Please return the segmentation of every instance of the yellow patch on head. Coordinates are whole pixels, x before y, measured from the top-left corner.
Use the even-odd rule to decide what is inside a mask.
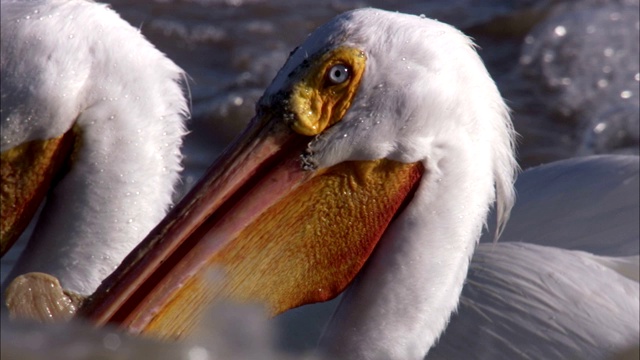
[[[310,67],[303,72],[299,81],[293,85],[290,100],[290,110],[295,114],[295,120],[291,126],[294,131],[302,135],[311,136],[317,135],[340,120],[350,107],[365,69],[366,59],[364,52],[358,49],[347,47],[340,47],[327,52],[311,63]]]

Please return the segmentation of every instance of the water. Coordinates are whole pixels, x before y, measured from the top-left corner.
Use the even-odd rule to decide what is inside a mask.
[[[119,1],[111,2],[112,7],[188,73],[193,115],[184,147],[185,161],[182,194],[193,184],[229,141],[233,139],[252,117],[255,103],[294,47],[303,41],[312,30],[338,13],[354,8],[368,6],[419,14],[453,24],[474,38],[479,47],[479,52],[513,111],[514,124],[521,137],[519,143],[519,161],[525,167],[578,155],[600,153],[639,153],[639,85],[640,77],[638,53],[638,0],[561,2],[549,0],[489,1],[462,0],[446,1],[397,1],[373,0],[365,1],[261,0]],[[313,345],[322,328],[321,324],[300,334],[296,344],[286,343],[287,347],[306,349]],[[99,350],[110,345],[100,332],[84,343],[89,349],[94,342]],[[2,274],[6,273],[15,256],[15,252],[2,259]],[[44,355],[46,347],[35,347],[33,358]],[[181,357],[190,359],[189,348],[185,347]],[[77,341],[65,346],[78,347]]]

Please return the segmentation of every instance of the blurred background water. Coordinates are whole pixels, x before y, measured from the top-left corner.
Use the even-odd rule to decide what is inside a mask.
[[[110,5],[188,73],[192,113],[183,150],[185,169],[178,198],[192,186],[225,146],[233,139],[252,117],[255,103],[294,47],[303,41],[311,31],[338,13],[360,7],[375,7],[426,16],[452,24],[474,38],[480,54],[512,110],[515,127],[519,134],[518,159],[523,168],[573,156],[607,153],[639,154],[640,133],[639,0],[590,0],[572,1],[550,0],[503,0],[396,1],[388,0],[350,1],[280,0],[115,0]],[[106,332],[93,334],[69,328],[73,339],[92,338],[99,350],[93,354],[99,358],[127,358],[139,353],[123,351],[129,346],[128,338]],[[2,335],[2,358],[26,358],[52,354],[41,350],[50,338],[35,332],[36,341],[25,347],[7,348],[4,344],[25,336],[18,325],[16,332]],[[205,358],[197,347],[158,347],[152,342],[145,355],[162,354],[171,358]],[[2,259],[2,275],[6,273],[16,258],[15,251]],[[90,346],[90,340],[73,340],[70,346],[83,349]],[[299,350],[310,346],[308,339]],[[257,331],[266,331],[259,322]],[[67,352],[62,358],[72,358]],[[55,328],[50,333],[61,333]]]

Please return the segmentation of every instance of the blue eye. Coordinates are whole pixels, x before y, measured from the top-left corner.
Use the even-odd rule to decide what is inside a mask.
[[[349,79],[350,75],[350,69],[346,66],[342,64],[338,64],[333,66],[329,69],[328,76],[329,81],[333,84],[339,84],[343,83]]]

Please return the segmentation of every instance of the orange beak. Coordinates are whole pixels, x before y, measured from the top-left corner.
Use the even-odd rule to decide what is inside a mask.
[[[181,338],[193,328],[206,305],[221,299],[243,302],[263,302],[271,315],[305,304],[331,299],[345,289],[362,267],[394,216],[411,197],[424,170],[422,163],[406,164],[385,160],[362,162],[346,162],[324,169],[309,169],[300,158],[312,138],[295,133],[284,121],[262,109],[241,136],[232,144],[194,188],[100,286],[79,311],[79,315],[97,324],[113,323],[134,333],[149,333],[162,338]],[[207,273],[213,270],[222,273],[219,281],[207,281]]]

